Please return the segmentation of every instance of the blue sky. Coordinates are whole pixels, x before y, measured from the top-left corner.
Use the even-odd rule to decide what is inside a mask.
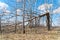
[[[8,7],[6,7],[6,9],[9,13],[13,13],[6,16],[2,17],[2,19],[6,19],[6,18],[9,18],[10,16],[16,16],[14,15],[17,9],[18,9],[18,13],[20,13],[19,15],[22,14],[22,12],[20,13],[21,10],[19,11],[19,9],[22,9],[23,8],[23,1],[21,1],[17,3],[16,1],[18,0],[0,0],[0,4],[2,3],[5,3],[3,4],[3,7],[5,4],[8,5]],[[53,15],[52,18],[54,24],[53,25],[55,24],[55,25],[59,25],[58,22],[60,16],[60,0],[49,0],[47,1],[48,9],[49,9],[49,11],[52,11],[52,13],[51,14]],[[43,12],[44,14],[45,10],[38,9],[38,7],[40,8],[41,7],[42,8],[43,7],[45,9],[43,6],[45,5],[45,2],[46,0],[38,0],[35,2],[36,4],[33,3],[34,0],[31,0],[31,3],[33,3],[32,8],[33,8],[33,12],[34,10],[39,13],[38,14],[40,14],[40,12]],[[28,4],[30,2],[26,1],[26,10],[29,10],[29,4]],[[18,20],[21,20],[22,21],[22,17],[18,17]],[[15,17],[12,18],[14,21]],[[52,1],[54,1],[52,2]],[[0,5],[2,7],[1,5]],[[16,5],[18,5],[16,6]],[[9,15],[11,15],[9,16]],[[51,5],[52,4],[52,5]],[[51,6],[51,7],[50,7]],[[0,9],[1,10],[1,9]],[[0,13],[1,14],[1,13]]]

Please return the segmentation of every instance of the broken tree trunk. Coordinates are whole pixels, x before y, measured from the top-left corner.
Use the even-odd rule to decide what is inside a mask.
[[[50,29],[50,17],[49,13],[50,12],[46,13],[47,20],[48,32]]]

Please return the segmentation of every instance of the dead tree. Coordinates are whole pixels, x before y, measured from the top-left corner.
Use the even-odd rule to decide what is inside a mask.
[[[16,16],[15,25],[15,34],[17,30],[17,15],[14,16]]]
[[[36,26],[36,16],[35,18],[35,28]]]
[[[24,23],[25,19],[25,10],[26,0],[23,0],[23,10],[24,8],[23,13],[23,34],[25,34],[25,21]]]
[[[46,16],[47,22],[48,32],[50,29],[50,15],[48,11],[46,14],[40,15],[38,16],[41,17]]]
[[[38,23],[38,28],[40,25],[40,18],[39,16]]]
[[[50,17],[49,13],[50,12],[46,13],[47,20],[48,32],[50,29]]]
[[[0,18],[0,34],[2,32],[1,29],[1,15]]]

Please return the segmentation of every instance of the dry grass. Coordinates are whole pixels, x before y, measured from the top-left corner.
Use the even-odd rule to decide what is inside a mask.
[[[28,34],[9,33],[9,34],[2,34],[2,35],[0,35],[0,40],[60,40],[60,28],[55,28],[53,30],[50,31],[48,31],[46,29],[42,29],[42,28],[41,29],[38,29],[38,30],[37,29],[34,29],[34,28],[31,30],[32,33]],[[35,33],[34,32],[37,30],[38,31],[37,34]],[[39,30],[39,31],[38,30]],[[27,31],[26,32],[27,32]],[[30,31],[29,32],[30,32]]]

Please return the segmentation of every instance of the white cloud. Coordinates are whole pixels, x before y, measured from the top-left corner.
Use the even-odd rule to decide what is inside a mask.
[[[53,13],[60,13],[60,7],[54,10],[53,9]]]
[[[49,10],[52,6],[52,4],[43,4],[39,6],[38,9],[38,10],[42,10],[42,11],[46,10],[46,6]]]
[[[45,14],[46,12],[46,8],[48,13],[49,11],[50,13],[49,9],[54,5],[52,4],[43,4],[39,6],[38,9],[38,11],[39,9],[41,14]]]
[[[45,9],[44,11],[40,11],[41,15],[46,13]],[[48,9],[47,12],[50,12]]]
[[[5,15],[10,14],[10,11],[8,10],[7,9],[4,13]]]
[[[15,10],[17,11],[17,15],[20,15],[18,14],[22,11],[19,9]]]
[[[4,12],[5,16],[6,15],[10,13],[10,11],[6,9],[9,7],[6,3],[0,2],[0,10]]]
[[[6,3],[0,2],[0,9],[7,9],[8,5]]]
[[[16,0],[17,2],[21,2],[23,0]]]

